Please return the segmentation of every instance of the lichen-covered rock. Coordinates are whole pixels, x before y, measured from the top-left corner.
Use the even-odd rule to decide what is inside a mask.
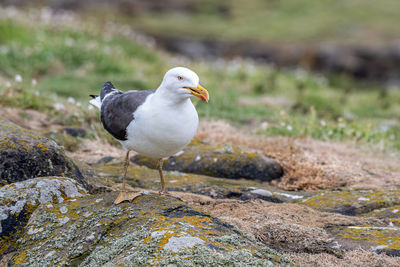
[[[164,171],[167,189],[171,191],[179,191],[188,192],[205,195],[215,198],[231,198],[244,200],[255,199],[261,199],[274,202],[294,202],[299,201],[313,194],[312,192],[299,192],[285,191],[266,184],[258,180],[232,179],[222,179],[203,175],[183,173],[175,171]],[[160,179],[158,171],[144,166],[139,166],[135,164],[130,164],[127,176],[127,181],[131,186],[155,190],[160,190]],[[112,163],[96,165],[91,166],[102,180],[108,179],[120,184],[123,168],[123,163],[114,161]]]
[[[310,197],[299,203],[323,211],[335,212],[347,215],[356,216],[361,216],[367,218],[374,218],[381,222],[368,225],[339,226],[328,228],[339,248],[348,249],[355,249],[360,248],[371,251],[382,252],[392,256],[400,256],[400,229],[395,225],[399,225],[400,197],[400,190],[374,190],[355,190],[333,191],[324,192]]]
[[[345,190],[343,191],[327,191],[313,196],[301,202],[301,204],[323,211],[335,212],[347,215],[358,215],[382,208],[389,207],[400,204],[400,190]]]
[[[86,194],[86,190],[79,185],[77,181],[69,178],[53,177],[31,179],[7,185],[0,188],[0,255],[15,250],[15,246],[16,240],[22,233],[23,228],[28,221],[33,211],[41,204],[45,204],[50,207],[54,203],[61,203],[67,200],[75,199]],[[38,233],[44,230],[39,228],[34,230],[34,233]]]
[[[171,157],[163,163],[163,170],[178,171],[188,173],[194,173],[217,177],[236,179],[244,178],[245,179],[268,181],[279,178],[283,175],[283,169],[277,162],[272,159],[254,152],[245,151],[235,146],[217,145],[211,145],[197,141],[193,141],[189,146],[185,148],[183,152]],[[137,164],[146,166],[154,169],[156,168],[157,160],[149,158],[140,155],[136,155],[130,160]]]
[[[231,225],[226,224],[215,218],[187,206],[174,198],[152,194],[139,196],[131,203],[122,203],[116,206],[112,204],[117,194],[107,194],[90,196],[51,206],[42,205],[32,215],[25,229],[25,234],[20,238],[18,252],[14,254],[9,264],[17,266],[127,266],[224,266],[228,264],[232,266],[269,266],[273,265],[286,266],[290,265],[289,260],[285,258],[273,250],[250,239]]]
[[[373,217],[377,218],[382,219],[391,223],[395,226],[400,227],[400,205],[396,205],[391,207],[374,210],[364,215],[366,216]]]
[[[379,253],[383,252],[391,256],[400,256],[400,229],[397,227],[387,226],[389,227],[369,226],[348,226],[346,227],[338,227],[330,229],[331,233],[336,234],[336,239],[342,248],[349,249],[355,249],[362,248],[366,250],[375,251]]]
[[[55,142],[47,138],[41,136],[34,132],[20,127],[4,119],[0,119],[0,185],[8,184],[36,177],[53,176],[64,176],[76,179],[85,186],[87,185],[80,171],[73,161],[66,156],[62,148],[58,146]]]

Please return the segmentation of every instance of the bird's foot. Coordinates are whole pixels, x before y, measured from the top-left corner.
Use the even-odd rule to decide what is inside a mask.
[[[120,192],[120,193],[114,202],[114,204],[120,204],[122,202],[127,201],[131,201],[137,197],[141,195],[141,193],[127,192]]]
[[[160,190],[159,193],[161,195],[172,196],[170,192],[166,190]]]

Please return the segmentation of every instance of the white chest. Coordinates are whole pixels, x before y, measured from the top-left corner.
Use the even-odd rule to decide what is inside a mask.
[[[158,103],[150,99],[140,107],[137,110],[134,114],[135,120],[127,127],[127,134],[128,140],[121,142],[126,149],[133,150],[141,154],[151,157],[158,158],[170,156],[178,152],[191,141],[197,131],[198,123],[198,117],[197,112],[190,99],[177,105],[164,105],[164,103]]]

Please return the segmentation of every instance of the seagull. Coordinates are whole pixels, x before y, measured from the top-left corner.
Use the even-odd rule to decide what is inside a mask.
[[[127,192],[125,184],[126,175],[129,164],[129,154],[131,150],[148,157],[158,159],[157,167],[160,175],[161,187],[160,194],[168,194],[162,171],[163,159],[173,155],[182,150],[193,138],[197,130],[199,120],[197,112],[190,98],[197,97],[206,102],[210,101],[208,91],[200,85],[198,75],[190,69],[183,67],[176,67],[167,71],[157,90],[133,90],[125,92],[116,89],[111,82],[105,82],[99,96],[89,95],[93,98],[90,103],[100,109],[100,115],[103,126],[111,135],[119,141],[126,152],[123,174],[122,190],[114,203],[118,204],[124,201],[132,201],[138,194]]]

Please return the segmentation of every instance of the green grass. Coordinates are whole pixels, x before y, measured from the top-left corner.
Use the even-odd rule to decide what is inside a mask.
[[[197,37],[214,37],[233,40],[261,40],[273,42],[310,42],[332,40],[350,42],[364,40],[368,40],[377,36],[390,39],[398,38],[400,34],[398,15],[400,8],[400,2],[396,0],[368,1],[362,0],[323,0],[319,1],[309,0],[268,1],[262,0],[232,0],[223,2],[214,0],[200,1],[189,1],[195,12],[182,12],[171,10],[162,13],[156,12],[146,12],[125,20],[135,27],[150,32],[161,34]],[[217,11],[222,5],[230,10],[229,15]]]
[[[158,86],[165,71],[177,64],[174,59],[160,51],[144,46],[118,34],[93,30],[89,31],[86,24],[82,23],[79,27],[54,26],[38,23],[33,26],[17,19],[13,20],[0,19],[0,105],[25,109],[30,108],[40,110],[51,115],[55,123],[71,126],[77,126],[88,129],[88,138],[99,138],[116,143],[101,127],[96,110],[88,110],[88,94],[98,94],[103,82],[109,80],[121,89],[153,89]],[[213,118],[227,120],[236,125],[268,125],[259,129],[259,134],[315,138],[325,140],[349,140],[369,144],[378,144],[384,148],[400,150],[400,89],[395,88],[384,93],[383,88],[373,85],[363,85],[362,91],[358,85],[350,81],[332,82],[326,78],[299,70],[276,69],[272,67],[245,61],[235,61],[222,63],[202,62],[188,62],[184,64],[197,72],[201,78],[201,84],[210,91],[211,100],[208,104],[194,100],[201,118]],[[284,98],[289,104],[275,104],[262,101],[267,97],[276,103],[275,98]],[[62,103],[67,109],[57,110],[53,103]],[[22,76],[23,82],[15,82],[14,77],[18,74]],[[68,97],[73,97],[79,104],[67,103]],[[31,84],[32,79],[38,80],[36,85]],[[72,143],[71,149],[78,148]]]

